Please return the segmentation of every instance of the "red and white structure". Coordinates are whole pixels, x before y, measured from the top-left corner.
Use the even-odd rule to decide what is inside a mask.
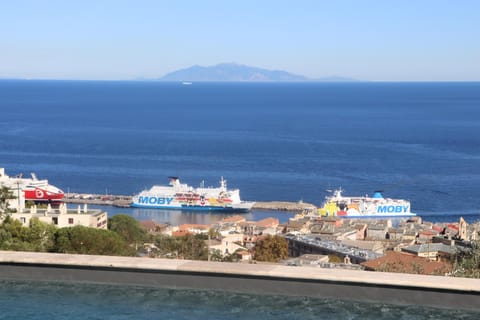
[[[15,177],[11,177],[5,174],[4,168],[0,168],[0,186],[5,186],[11,189],[14,194],[17,198],[21,198],[16,193],[22,192],[22,197],[25,201],[44,202],[52,203],[53,202],[61,202],[64,197],[64,192],[60,189],[52,185],[45,179],[39,180],[34,173],[31,174],[32,178],[24,178],[20,175]]]

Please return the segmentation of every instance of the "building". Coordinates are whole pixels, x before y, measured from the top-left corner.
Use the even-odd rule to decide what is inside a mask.
[[[22,212],[12,213],[11,217],[20,221],[25,226],[29,226],[31,218],[37,218],[41,221],[47,223],[52,224],[60,228],[78,226],[82,226],[100,229],[107,229],[107,223],[108,217],[107,212],[99,210],[89,210],[85,204],[82,209],[79,205],[77,210],[68,210],[66,204],[62,203],[58,209],[53,209],[49,204],[46,209],[39,209],[35,206],[33,206],[28,210],[23,210]]]
[[[310,254],[305,254],[295,258],[289,259],[286,262],[287,265],[302,266],[317,266],[323,263],[328,263],[329,259],[328,255]]]
[[[243,250],[241,250],[236,252],[237,257],[240,262],[248,262],[252,260],[252,254],[250,252]]]
[[[241,245],[243,240],[243,234],[231,234],[224,237],[219,240],[205,240],[205,242],[208,246],[211,252],[217,250],[224,256],[235,253],[237,250],[241,250],[246,251],[245,247]]]
[[[372,225],[367,226],[367,236],[366,238],[370,240],[385,240],[386,238],[387,233],[388,229],[388,226],[384,224],[376,224]]]
[[[211,229],[210,225],[198,224],[184,224],[172,229],[172,236],[173,234],[178,232],[184,234],[206,234]]]
[[[445,257],[449,259],[453,258],[460,250],[454,245],[447,245],[443,243],[426,243],[428,244],[423,244],[410,246],[402,248],[402,251],[413,254],[417,256],[429,259],[433,261],[439,260],[439,256]]]
[[[287,235],[285,238],[287,239],[288,243],[289,256],[296,257],[306,254],[335,255],[343,260],[347,255],[351,262],[357,264],[371,259],[375,259],[383,255],[370,250],[357,248],[344,244],[339,241],[325,240],[317,236],[311,235],[300,235],[294,236]]]
[[[365,267],[366,270],[373,271],[387,272],[404,273],[409,273],[431,275],[444,275],[452,271],[452,267],[450,263],[439,261],[432,261],[428,259],[404,252],[388,251],[385,256],[361,263],[361,265]]]

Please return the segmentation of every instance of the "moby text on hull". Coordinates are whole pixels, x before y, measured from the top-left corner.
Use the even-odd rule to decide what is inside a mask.
[[[253,202],[240,201],[239,189],[232,190],[228,190],[226,184],[226,179],[221,178],[219,187],[200,187],[196,188],[180,183],[179,177],[170,177],[170,182],[168,186],[154,186],[148,190],[143,191],[133,197],[132,202],[132,207],[142,208],[163,209],[172,209],[202,211],[235,212],[249,212],[255,203]]]

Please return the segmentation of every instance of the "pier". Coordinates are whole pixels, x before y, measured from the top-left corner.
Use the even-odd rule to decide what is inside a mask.
[[[69,193],[65,195],[64,202],[69,203],[103,205],[121,207],[130,207],[132,200],[132,196],[124,195],[89,194],[79,193]],[[275,211],[298,212],[302,212],[306,210],[316,210],[316,206],[312,204],[300,201],[298,202],[276,201],[264,201],[262,202],[256,202],[252,209],[257,210],[270,210]]]

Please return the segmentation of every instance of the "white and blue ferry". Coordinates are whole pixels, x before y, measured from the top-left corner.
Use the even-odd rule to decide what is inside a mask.
[[[375,191],[371,198],[367,195],[358,197],[342,196],[342,189],[333,191],[332,195],[327,197],[322,207],[318,209],[318,213],[323,216],[336,216],[360,218],[363,217],[403,217],[414,216],[417,214],[410,212],[411,206],[409,201],[401,199],[392,199],[384,197],[381,191]]]
[[[227,189],[227,183],[225,179],[221,178],[219,187],[206,187],[202,186],[194,188],[186,184],[180,183],[179,177],[169,177],[170,181],[168,186],[155,185],[148,190],[143,191],[133,197],[131,206],[141,208],[168,209],[195,210],[231,212],[249,212],[253,206],[254,202],[241,201],[240,197],[240,193],[238,189],[230,190]]]

